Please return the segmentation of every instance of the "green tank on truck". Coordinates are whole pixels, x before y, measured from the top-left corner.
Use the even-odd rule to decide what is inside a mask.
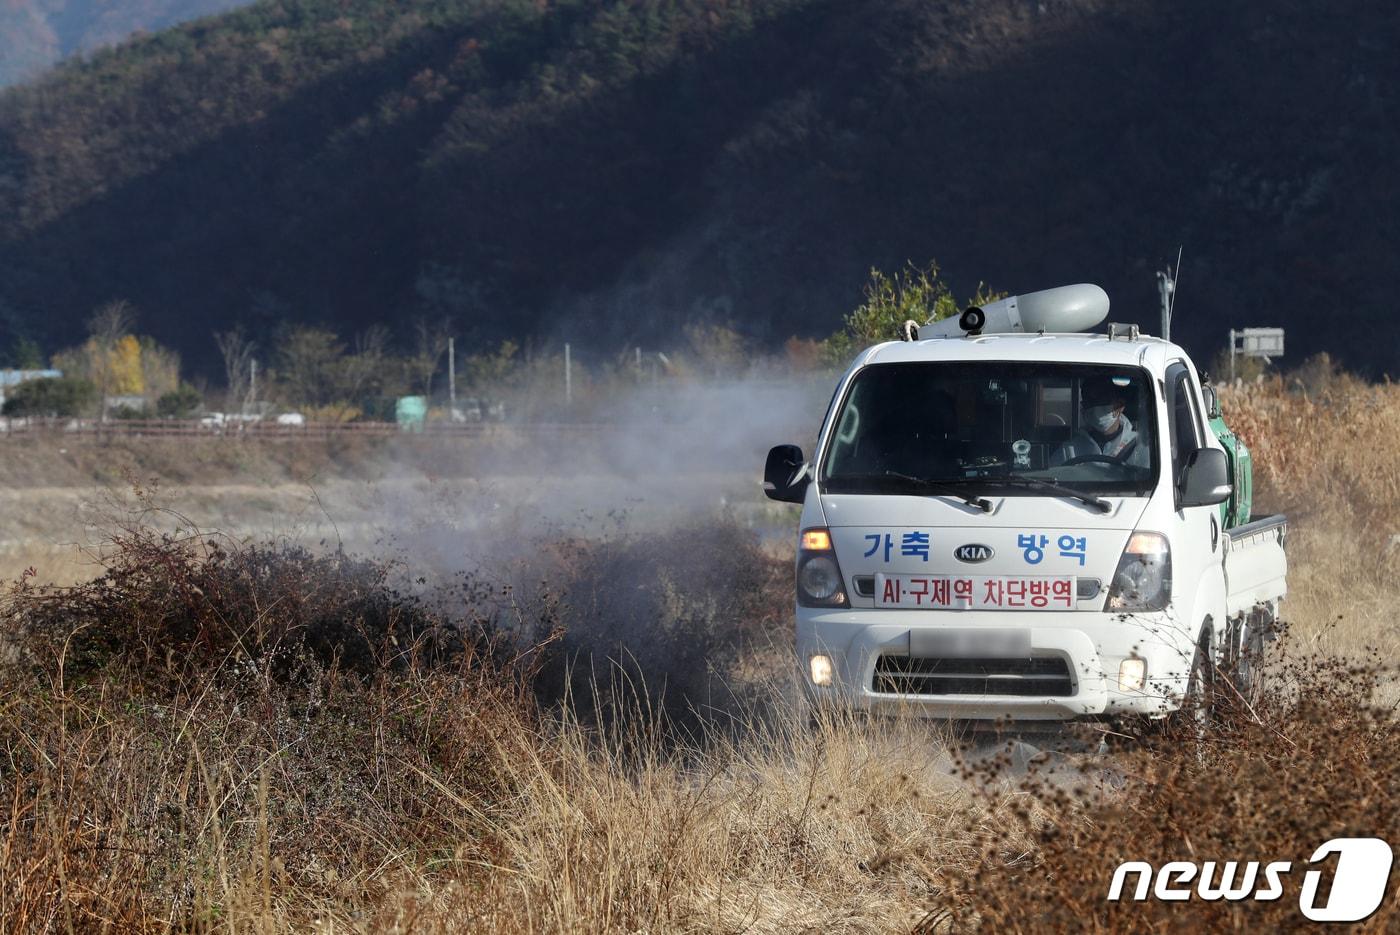
[[[1252,458],[1248,448],[1240,437],[1232,431],[1224,420],[1221,406],[1215,389],[1207,384],[1204,388],[1207,403],[1210,428],[1225,450],[1233,485],[1232,493],[1228,500],[1220,505],[1221,524],[1224,529],[1229,530],[1246,525],[1251,521],[1252,509]]]

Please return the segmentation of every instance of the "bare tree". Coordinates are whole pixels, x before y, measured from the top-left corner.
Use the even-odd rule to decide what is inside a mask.
[[[334,332],[327,329],[308,326],[295,326],[281,332],[278,337],[277,356],[277,369],[282,391],[291,403],[301,406],[324,406],[344,401],[339,398],[341,369],[345,356],[345,345]]]
[[[118,342],[133,331],[135,317],[134,308],[126,300],[116,300],[107,303],[95,310],[88,322],[88,330],[93,346],[91,357],[92,381],[97,386],[101,399],[100,411],[102,419],[106,418],[107,399],[112,393],[114,378],[113,358]]]
[[[256,346],[246,335],[240,325],[231,330],[215,334],[214,338],[223,359],[227,386],[227,406],[239,405],[240,411],[246,407],[250,390],[251,366]]]
[[[431,397],[433,377],[448,346],[448,340],[452,333],[452,322],[450,318],[444,318],[435,324],[424,318],[418,318],[415,323],[416,350],[409,362],[410,369],[425,395]]]
[[[88,333],[103,349],[110,349],[123,337],[131,333],[134,326],[135,316],[134,308],[126,300],[118,300],[107,303],[95,310],[88,322]]]
[[[354,336],[352,354],[346,358],[342,369],[344,386],[349,401],[359,404],[366,392],[377,382],[382,382],[387,362],[390,333],[385,326],[375,325]]]

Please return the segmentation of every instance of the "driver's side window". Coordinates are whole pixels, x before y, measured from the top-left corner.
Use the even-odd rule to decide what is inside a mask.
[[[1173,472],[1173,478],[1179,478],[1187,458],[1202,445],[1200,430],[1188,368],[1183,363],[1175,363],[1167,370],[1168,412]]]

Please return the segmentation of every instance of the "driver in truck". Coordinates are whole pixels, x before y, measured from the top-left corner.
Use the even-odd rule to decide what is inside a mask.
[[[1138,434],[1125,412],[1129,394],[1111,378],[1102,378],[1083,382],[1081,389],[1082,414],[1079,429],[1051,460],[1052,464],[1061,464],[1074,458],[1094,454],[1102,454],[1133,466],[1148,468],[1150,454],[1145,446],[1139,444]]]

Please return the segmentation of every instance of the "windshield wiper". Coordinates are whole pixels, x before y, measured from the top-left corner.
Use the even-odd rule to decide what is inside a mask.
[[[949,496],[959,499],[970,506],[976,507],[985,513],[991,511],[992,507],[991,501],[959,491],[954,485],[944,481],[918,477],[894,471],[887,470],[884,476],[897,478],[914,483],[934,494]]]
[[[1057,493],[1063,496],[1074,498],[1094,507],[1105,513],[1111,512],[1113,508],[1112,504],[1107,500],[1054,482],[1037,478],[1018,476],[995,476],[983,479],[991,482],[1026,486]]]

